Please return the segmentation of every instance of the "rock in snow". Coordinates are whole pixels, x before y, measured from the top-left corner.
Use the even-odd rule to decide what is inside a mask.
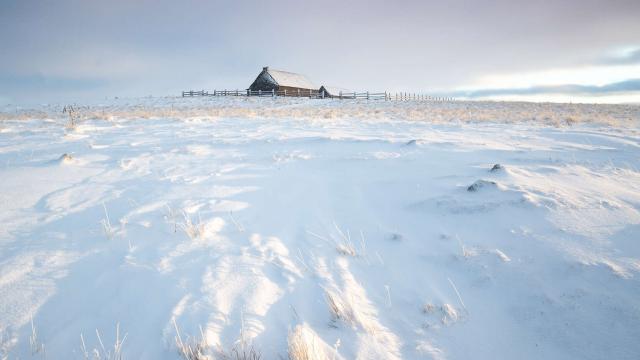
[[[474,192],[478,191],[483,188],[488,187],[494,187],[498,184],[496,182],[488,180],[478,180],[466,188],[470,192]]]

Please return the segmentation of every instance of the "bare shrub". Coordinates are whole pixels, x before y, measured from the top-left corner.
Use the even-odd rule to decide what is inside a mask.
[[[78,107],[73,105],[68,105],[63,108],[63,114],[65,114],[68,116],[68,120],[65,126],[65,128],[69,129],[70,130],[74,130],[77,126],[80,120],[81,116],[80,112]]]

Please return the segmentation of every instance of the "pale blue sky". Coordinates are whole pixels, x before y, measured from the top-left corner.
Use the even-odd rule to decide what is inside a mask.
[[[521,99],[533,94],[535,100],[640,101],[640,1],[591,0],[553,1],[433,1],[427,0],[397,1],[281,1],[175,1],[125,0],[105,1],[83,0],[0,0],[0,103],[31,103],[97,100],[117,96],[174,95],[183,89],[246,88],[264,65],[304,73],[316,83],[353,89],[445,93],[461,96]]]

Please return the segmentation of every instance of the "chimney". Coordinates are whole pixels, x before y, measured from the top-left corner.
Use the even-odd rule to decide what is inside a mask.
[[[266,67],[263,67],[263,71],[268,71],[268,66],[264,66]]]

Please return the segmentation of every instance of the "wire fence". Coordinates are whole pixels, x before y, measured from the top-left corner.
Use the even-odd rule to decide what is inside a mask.
[[[218,90],[208,91],[202,90],[196,91],[192,90],[186,91],[182,91],[182,97],[207,97],[230,96],[244,96],[248,97],[252,96],[263,97],[302,97],[316,99],[353,99],[395,101],[455,101],[453,97],[435,96],[416,93],[398,92],[394,93],[388,92],[340,92],[337,94],[330,94],[324,91],[313,90],[309,89],[281,90],[261,91],[263,90],[228,90]]]

